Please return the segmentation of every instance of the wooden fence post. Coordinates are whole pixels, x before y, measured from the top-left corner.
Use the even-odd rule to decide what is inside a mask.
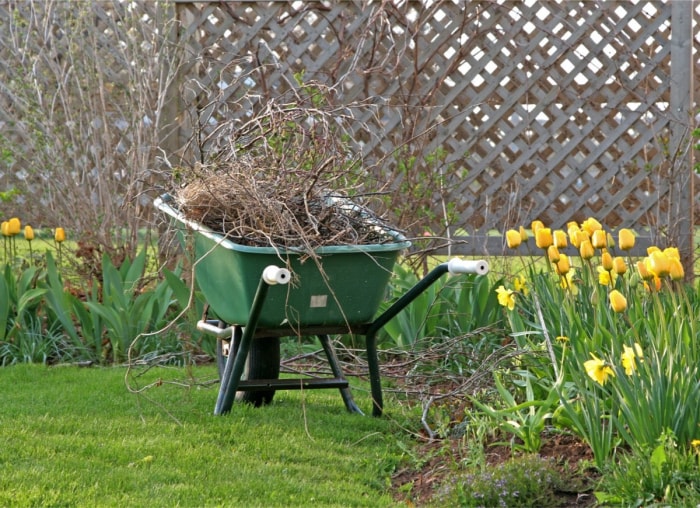
[[[672,3],[671,28],[671,81],[669,110],[671,123],[671,137],[670,141],[671,155],[679,158],[677,176],[672,184],[678,187],[674,193],[680,201],[674,208],[678,211],[677,226],[669,224],[670,228],[676,229],[676,236],[683,263],[687,270],[686,276],[690,281],[694,276],[694,177],[692,140],[693,98],[693,71],[692,44],[693,2],[683,2],[677,1]]]

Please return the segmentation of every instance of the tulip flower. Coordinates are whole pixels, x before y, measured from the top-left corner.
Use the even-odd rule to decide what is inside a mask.
[[[672,280],[676,281],[684,279],[684,269],[682,264],[680,260],[676,258],[670,258],[669,265],[669,275]]]
[[[581,242],[579,250],[582,258],[587,260],[592,258],[595,254],[593,246],[589,240],[585,240]]]
[[[554,238],[554,245],[559,249],[567,247],[568,243],[567,238],[567,236],[565,232],[561,230],[557,230],[553,232]]]
[[[607,247],[610,248],[614,248],[615,246],[615,241],[612,235],[608,232],[606,235],[607,239]]]
[[[588,218],[582,223],[581,228],[591,237],[595,231],[602,230],[602,225],[594,218]]]
[[[58,245],[58,265],[61,266],[62,262],[62,244],[65,240],[65,230],[61,227],[56,228],[54,238]]]
[[[625,262],[623,258],[619,256],[618,256],[613,259],[613,269],[618,275],[622,275],[627,272],[627,267]]]
[[[8,231],[10,236],[14,236],[20,233],[21,228],[21,224],[20,220],[16,217],[14,217],[8,220]]]
[[[633,232],[629,229],[624,228],[619,230],[618,235],[618,240],[619,248],[626,251],[630,250],[634,247],[635,243],[635,236]]]
[[[24,237],[26,241],[27,239],[29,246],[29,255],[30,261],[32,258],[32,247],[31,243],[34,238],[34,232],[31,226],[30,225],[26,225],[24,229]]]
[[[624,312],[627,308],[627,301],[623,294],[617,290],[610,291],[609,298],[611,307],[614,312],[619,313]]]
[[[637,261],[636,266],[637,270],[640,276],[643,280],[647,281],[653,278],[654,274],[650,272],[645,261]]]
[[[607,247],[607,234],[604,230],[600,229],[594,231],[591,237],[591,241],[592,245],[595,249],[602,249]]]
[[[1,232],[3,236],[7,237],[11,236],[10,232],[9,223],[8,221],[3,221],[1,225]]]
[[[680,253],[677,247],[669,247],[665,249],[664,248],[663,253],[670,259],[675,259],[680,260]]]
[[[607,380],[610,376],[614,377],[615,376],[614,372],[610,366],[606,365],[604,361],[600,359],[591,353],[592,359],[584,362],[584,368],[589,376],[600,385],[604,385]]]
[[[584,239],[584,236],[578,225],[575,223],[569,223],[567,230],[568,235],[572,245],[578,249],[582,240]]]
[[[569,273],[570,267],[570,262],[568,256],[564,254],[560,254],[558,261],[555,264],[555,268],[558,275],[563,276]]]
[[[547,253],[549,261],[553,263],[557,263],[560,259],[560,255],[559,251],[555,245],[550,245],[547,249]]]
[[[509,248],[516,248],[520,246],[522,241],[521,237],[520,232],[513,229],[506,231],[506,241]]]
[[[551,228],[541,227],[536,230],[535,235],[535,239],[537,247],[542,249],[546,249],[553,244],[553,240]]]
[[[536,235],[537,230],[542,227],[544,227],[544,225],[542,221],[538,220],[534,220],[531,224],[531,230],[534,236],[535,235]]]
[[[601,255],[601,264],[604,270],[608,271],[612,271],[613,269],[613,259],[611,255],[608,251],[604,251]]]
[[[519,231],[521,239],[521,243],[523,243],[527,241],[528,239],[528,237],[526,229],[522,226],[520,226]]]
[[[647,259],[649,260],[648,265],[649,270],[656,276],[661,278],[669,275],[670,271],[670,260],[664,252],[660,251],[654,251],[649,255]]]

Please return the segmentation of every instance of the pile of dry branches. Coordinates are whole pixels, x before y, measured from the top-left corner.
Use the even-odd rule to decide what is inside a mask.
[[[366,192],[366,173],[359,158],[349,151],[345,126],[351,117],[351,108],[337,108],[329,106],[325,95],[328,91],[319,85],[306,85],[293,91],[292,96],[270,101],[245,124],[237,125],[231,122],[220,125],[213,134],[216,149],[211,151],[207,161],[183,172],[186,184],[177,194],[178,205],[185,216],[214,230],[243,245],[289,247],[311,249],[324,245],[373,244],[395,241],[388,232],[392,229],[367,208],[358,203],[358,196]]]

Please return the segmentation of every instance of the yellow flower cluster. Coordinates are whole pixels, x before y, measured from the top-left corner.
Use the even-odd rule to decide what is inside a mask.
[[[659,290],[661,287],[661,280],[667,277],[675,281],[683,280],[685,276],[678,249],[674,247],[670,247],[662,250],[657,247],[653,246],[647,249],[647,257],[635,264],[640,277],[645,281],[645,288]]]
[[[3,221],[0,226],[0,230],[3,237],[14,237],[22,231],[20,218],[14,217],[7,221]],[[54,240],[58,243],[65,241],[66,237],[64,228],[60,227],[55,229]],[[30,225],[26,225],[23,230],[24,238],[30,242],[36,237],[33,229]]]
[[[615,373],[611,365],[591,353],[591,359],[584,363],[584,368],[589,376],[600,385],[604,385],[610,377],[615,377]],[[621,365],[625,371],[626,375],[631,375],[636,371],[637,365],[637,361],[641,362],[645,361],[642,349],[638,343],[634,343],[633,348],[623,344],[623,352],[620,359]]]
[[[588,262],[599,253],[600,265],[596,267],[599,283],[611,289],[608,295],[611,308],[615,312],[624,312],[627,307],[627,301],[623,294],[614,288],[618,277],[628,272],[627,261],[621,256],[614,256],[610,250],[616,246],[615,238],[594,218],[588,218],[580,224],[574,221],[567,223],[566,231],[560,230],[553,231],[538,220],[531,222],[531,230],[537,247],[545,251],[546,257],[561,278],[561,286],[575,294],[577,290],[573,282],[573,270],[569,257],[559,250],[570,245],[577,250],[580,257]],[[652,288],[661,289],[661,279],[668,277],[672,280],[683,280],[684,273],[677,247],[662,250],[656,247],[650,247],[646,258],[636,264],[637,271],[648,289]],[[621,251],[630,251],[635,245],[636,236],[632,230],[625,228],[618,231],[617,248]],[[511,229],[505,233],[506,242],[509,248],[517,248],[528,239],[527,231],[521,226],[519,230]]]

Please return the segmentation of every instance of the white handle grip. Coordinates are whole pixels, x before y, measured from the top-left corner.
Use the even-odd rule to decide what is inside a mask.
[[[291,274],[289,270],[272,265],[265,267],[262,275],[263,279],[266,283],[270,285],[283,284],[287,284],[291,278]]]
[[[489,265],[487,261],[483,260],[463,260],[459,258],[453,258],[448,261],[448,272],[453,275],[458,274],[471,274],[484,275],[489,272]]]

